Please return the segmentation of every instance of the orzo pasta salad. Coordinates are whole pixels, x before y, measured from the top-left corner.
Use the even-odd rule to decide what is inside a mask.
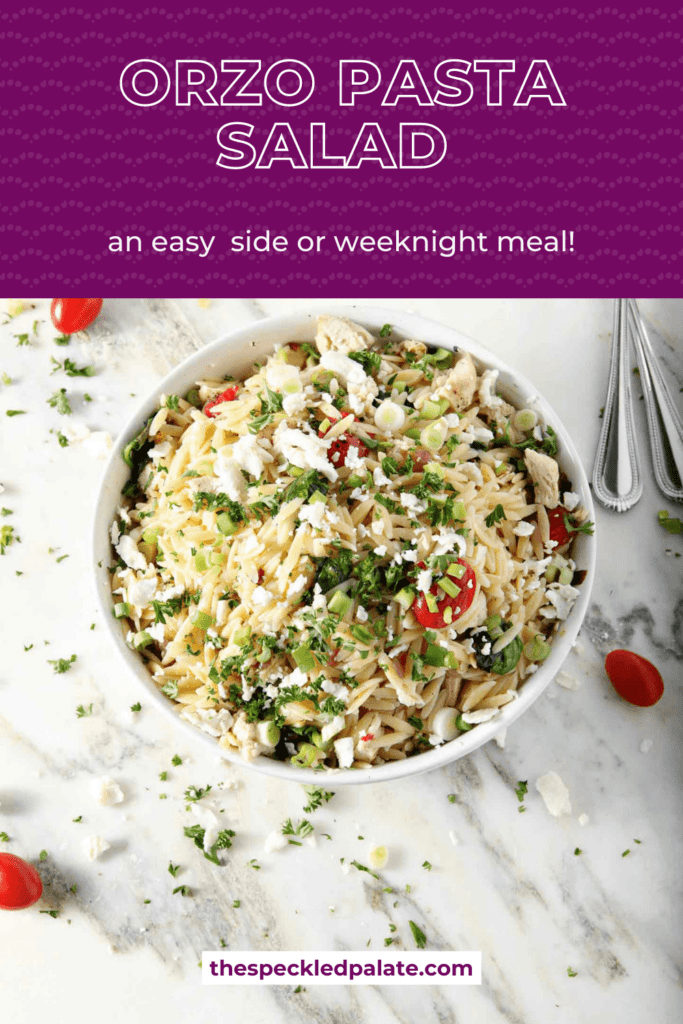
[[[164,395],[158,411],[122,452],[133,473],[112,529],[114,613],[157,684],[182,717],[216,738],[220,747],[251,759],[261,754],[305,767],[350,769],[376,766],[427,751],[496,716],[550,652],[554,632],[573,606],[583,576],[570,556],[575,532],[592,532],[585,511],[558,467],[556,434],[530,409],[515,409],[497,393],[497,371],[478,367],[469,355],[394,337],[388,324],[377,337],[347,319],[321,316],[314,343],[284,343],[246,379],[199,380],[186,396]]]

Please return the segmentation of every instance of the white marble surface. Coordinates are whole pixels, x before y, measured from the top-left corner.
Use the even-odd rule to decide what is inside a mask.
[[[228,767],[185,738],[151,708],[129,712],[139,695],[133,680],[123,675],[95,614],[87,555],[91,505],[103,464],[76,445],[61,449],[52,433],[65,422],[45,401],[56,387],[67,386],[76,418],[114,435],[137,399],[183,355],[231,327],[297,306],[324,308],[324,302],[231,299],[202,308],[195,300],[109,301],[89,340],[55,348],[44,299],[0,331],[1,366],[14,383],[0,386],[0,500],[21,539],[1,558],[0,827],[12,837],[2,848],[36,861],[43,848],[44,901],[24,913],[0,913],[0,1014],[13,1024],[50,1020],[74,1023],[261,1020],[374,1024],[469,1022],[672,1022],[683,1017],[680,968],[681,732],[678,695],[683,653],[681,563],[665,549],[683,551],[683,541],[658,527],[655,510],[666,506],[653,484],[644,446],[645,496],[637,508],[623,517],[599,511],[599,565],[590,615],[565,668],[582,683],[575,693],[554,684],[509,731],[504,751],[492,743],[449,768],[401,784],[342,791],[312,819],[333,840],[266,855],[263,838],[288,815],[301,816],[304,799],[299,788]],[[519,366],[549,399],[572,432],[589,471],[597,438],[609,347],[611,301],[379,300],[451,323]],[[204,947],[305,950],[381,948],[393,921],[399,942],[413,949],[408,918],[424,927],[430,948],[483,950],[482,988],[280,988],[202,989],[197,962]],[[181,830],[192,821],[181,795],[187,785],[211,783],[237,837],[221,869],[205,861]],[[665,678],[665,696],[654,709],[634,709],[616,698],[602,670],[604,654],[614,646],[629,646],[655,661]],[[642,307],[663,334],[669,369],[683,385],[682,303],[648,301]],[[572,817],[550,818],[532,783],[550,768],[559,772],[571,791]],[[388,844],[391,858],[381,880],[398,894],[388,896],[367,874],[341,872],[339,858],[365,860],[370,839]],[[117,807],[98,807],[88,792],[91,778],[106,773],[118,780],[127,798]],[[96,365],[93,379],[50,377],[50,355]],[[111,851],[92,865],[81,855],[81,838],[94,832],[108,839]],[[12,334],[27,330],[35,317],[43,321],[31,347],[16,347]],[[72,671],[55,676],[46,659],[78,655]],[[526,814],[518,814],[517,780],[530,780]],[[77,720],[75,706],[93,702],[93,717]],[[170,894],[181,881],[193,887],[193,899]],[[176,881],[166,872],[169,859],[183,866]],[[6,408],[27,409],[25,417],[5,418]],[[638,749],[646,737],[654,741],[647,755]],[[37,911],[58,907],[57,920]],[[637,422],[646,429],[641,402]]]

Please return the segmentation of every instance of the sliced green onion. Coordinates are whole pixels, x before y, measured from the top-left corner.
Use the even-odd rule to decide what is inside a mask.
[[[349,487],[354,488],[363,486],[366,482],[368,478],[354,474],[348,477],[347,483]]]
[[[521,431],[526,432],[533,430],[537,422],[538,416],[533,410],[525,409],[517,412],[513,419],[514,426]]]
[[[429,419],[433,420],[439,418],[441,415],[441,407],[439,403],[428,400],[423,403],[423,404],[420,410],[420,419]]]
[[[157,539],[161,531],[160,528],[156,528],[148,527],[143,531],[142,538],[144,542],[153,545],[157,543]]]
[[[453,353],[450,351],[443,348],[438,348],[436,352],[432,356],[433,361],[437,363],[442,363],[452,359]]]
[[[214,620],[212,616],[202,611],[197,611],[192,620],[192,624],[203,630],[210,628],[213,624]]]
[[[447,430],[446,424],[443,420],[439,420],[434,423],[429,425],[422,430],[420,434],[420,442],[424,447],[433,452],[438,451],[443,445],[446,438]]]
[[[148,632],[143,630],[135,634],[133,638],[133,645],[136,650],[142,650],[152,643],[153,639]]]
[[[257,724],[257,733],[259,741],[263,744],[271,747],[275,747],[279,741],[280,737],[280,730],[272,720],[270,721],[262,721]]]
[[[394,600],[400,604],[403,609],[407,611],[413,604],[415,597],[414,591],[408,587],[406,587],[397,592],[394,596]]]
[[[238,628],[233,635],[232,640],[235,644],[241,647],[246,646],[251,635],[251,627],[247,625]]]
[[[119,602],[114,605],[113,611],[115,618],[120,619],[129,616],[131,612],[131,607],[128,603],[124,602]]]
[[[457,579],[461,579],[464,575],[466,571],[467,567],[463,565],[458,562],[451,562],[446,571],[448,575]]]
[[[573,570],[567,566],[560,569],[558,580],[559,584],[564,585],[571,584],[573,577]]]
[[[211,554],[210,559],[212,566],[223,566],[227,559],[227,554],[221,551],[213,551]]]
[[[441,481],[445,479],[445,471],[440,463],[434,462],[429,462],[424,467],[424,473],[429,475],[438,477]]]
[[[456,719],[456,726],[461,732],[468,731],[474,727],[472,725],[464,721],[462,714],[460,714]]]
[[[418,441],[421,439],[421,432],[419,428],[411,428],[405,431],[405,436],[406,436],[413,440]]]
[[[293,650],[292,655],[297,665],[302,671],[307,672],[314,671],[316,664],[315,659],[309,648],[305,644]]]
[[[491,630],[502,625],[502,616],[497,613],[491,615],[487,617],[484,623],[487,630]]]
[[[318,503],[327,504],[327,497],[321,491],[315,490],[311,495],[309,499],[309,503]]]
[[[451,597],[456,598],[460,596],[460,590],[446,574],[438,580],[437,583],[438,587]]]
[[[323,741],[321,732],[316,730],[311,733],[310,737],[313,744],[321,751],[328,752],[332,747],[334,742],[332,738],[326,741]]]
[[[233,520],[227,512],[222,512],[217,515],[216,524],[219,531],[225,536],[230,536],[237,532],[239,525],[233,521]]]
[[[437,668],[441,668],[446,667],[451,669],[455,669],[459,666],[457,660],[453,654],[440,646],[428,643],[424,659],[424,663],[429,666]]]
[[[282,393],[286,395],[295,394],[302,391],[303,387],[301,381],[297,378],[291,378],[284,381],[282,388]]]
[[[495,475],[498,476],[502,475],[505,471],[509,468],[507,462],[502,462],[494,468]]]
[[[544,575],[545,579],[549,582],[554,582],[558,574],[558,567],[551,564],[547,566]]]
[[[299,749],[298,753],[292,757],[290,763],[296,766],[304,768],[310,767],[319,756],[320,752],[315,746],[309,743],[304,743]]]
[[[454,503],[453,508],[453,516],[454,520],[460,521],[464,521],[466,519],[467,513],[466,507],[463,501],[459,500]]]
[[[323,434],[328,431],[331,426],[331,422],[327,417],[320,423],[319,430]]]
[[[392,386],[392,390],[396,390],[399,394],[405,392],[407,388],[407,385],[405,381],[396,381]]]
[[[300,477],[304,472],[304,470],[290,463],[287,465],[286,470],[288,474],[295,478]]]
[[[368,629],[361,625],[353,624],[349,628],[350,634],[359,642],[368,645],[373,642],[373,635]]]
[[[314,386],[320,390],[327,387],[335,376],[331,371],[323,369],[318,369],[311,377],[311,381]]]
[[[352,599],[343,590],[337,590],[330,600],[328,606],[328,611],[342,618],[348,611],[353,603]]]
[[[194,559],[195,563],[195,567],[198,572],[205,572],[208,570],[208,566],[204,552],[196,552]]]
[[[385,431],[396,431],[401,430],[405,422],[405,411],[401,405],[390,400],[384,400],[375,411],[374,420],[377,427]]]
[[[438,613],[438,604],[436,596],[429,592],[424,595],[427,605],[429,611],[434,614]]]
[[[449,605],[443,610],[443,616],[445,624],[450,624],[453,620],[453,608]]]
[[[537,634],[524,648],[524,653],[527,659],[534,662],[544,661],[551,652],[551,645],[546,642],[541,634]]]

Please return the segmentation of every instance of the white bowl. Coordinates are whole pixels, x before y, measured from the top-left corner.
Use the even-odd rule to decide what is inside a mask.
[[[219,748],[216,741],[179,717],[176,705],[159,692],[140,657],[126,645],[119,622],[113,618],[109,566],[111,562],[109,527],[121,502],[121,493],[130,473],[119,453],[158,406],[160,394],[184,394],[198,379],[232,374],[237,377],[247,374],[254,360],[268,356],[276,342],[314,340],[317,313],[300,312],[263,320],[221,337],[185,360],[157,384],[123,428],[105,468],[96,502],[92,540],[92,558],[98,602],[112,642],[125,664],[147,694],[145,698],[212,751],[239,765],[246,765],[260,772],[299,783],[318,784],[325,778],[333,785],[358,785],[393,780],[435,769],[471,753],[523,714],[538,697],[560,669],[578,633],[588,608],[596,561],[595,538],[578,533],[573,554],[577,567],[588,571],[574,607],[553,640],[551,655],[521,687],[518,699],[505,706],[495,718],[464,733],[452,741],[415,756],[368,770],[337,771],[328,773],[300,768],[262,756],[248,762]],[[592,520],[595,516],[588,481],[570,436],[553,409],[527,379],[481,345],[449,327],[412,314],[381,308],[330,303],[325,312],[349,317],[372,331],[379,331],[384,323],[391,323],[394,337],[413,338],[451,350],[459,347],[469,352],[480,365],[500,370],[499,391],[511,403],[522,408],[532,403],[544,422],[554,427],[559,439],[559,463]]]

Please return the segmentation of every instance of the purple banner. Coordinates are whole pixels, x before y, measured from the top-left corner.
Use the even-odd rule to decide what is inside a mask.
[[[124,296],[197,294],[362,297],[381,295],[680,295],[681,11],[582,7],[385,8],[261,7],[132,6],[98,9],[4,6],[0,14],[0,79],[4,111],[0,126],[1,290],[8,293],[97,294]]]

